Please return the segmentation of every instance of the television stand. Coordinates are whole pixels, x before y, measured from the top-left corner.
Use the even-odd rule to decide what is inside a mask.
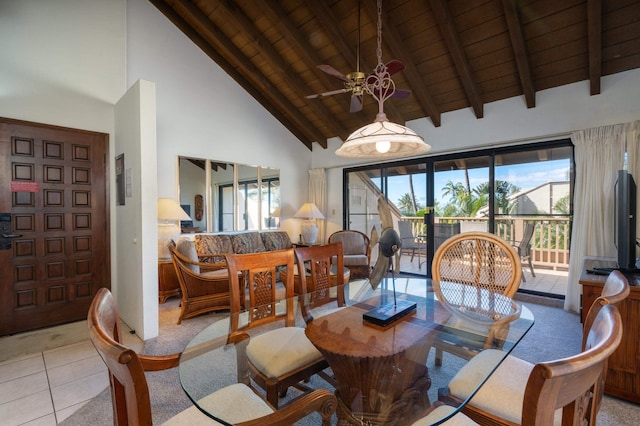
[[[640,275],[637,271],[629,273],[622,269],[631,286],[629,296],[618,305],[623,321],[624,334],[619,347],[608,360],[608,368],[605,385],[605,393],[640,404],[640,364],[636,355],[640,352],[640,341],[637,337],[640,332]],[[582,298],[581,317],[583,323],[589,309],[597,297],[601,295],[608,274],[604,275],[591,273],[592,270],[601,270],[605,268],[616,269],[617,261],[612,258],[585,257],[579,283],[582,287]]]

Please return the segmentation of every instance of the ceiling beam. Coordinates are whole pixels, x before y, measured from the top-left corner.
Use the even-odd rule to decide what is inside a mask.
[[[371,63],[357,56],[352,49],[346,42],[347,35],[335,24],[339,21],[324,1],[309,1],[305,3],[312,11],[314,15],[321,23],[323,28],[328,34],[330,39],[338,50],[348,63],[354,64],[358,63],[358,58],[361,66],[361,71],[365,69],[373,71],[374,67]],[[401,122],[406,122],[397,108],[390,104],[388,104],[386,112],[392,121]]]
[[[472,107],[477,118],[483,118],[483,102],[467,58],[464,52],[462,44],[456,31],[451,13],[446,0],[431,0],[430,4],[432,8],[437,22],[455,66],[464,89],[468,100]]]
[[[587,4],[588,38],[590,93],[592,95],[596,95],[601,93],[602,52],[602,7],[601,0],[588,0]]]
[[[523,33],[516,4],[514,0],[503,0],[503,7],[517,66],[521,85],[525,99],[526,104],[528,108],[535,108],[535,93],[526,47],[524,40]]]
[[[425,115],[429,116],[434,126],[438,128],[441,124],[441,113],[433,99],[427,90],[425,85],[415,64],[411,59],[411,55],[406,48],[399,33],[387,15],[382,12],[382,39],[389,47],[394,56],[399,58],[404,64],[405,68],[403,72],[412,90],[413,94],[422,108]],[[377,14],[372,16],[371,12],[367,12],[372,21],[377,22]]]
[[[163,12],[166,5],[162,0],[151,0],[167,17],[170,12],[183,23],[173,22],[180,28],[219,65],[246,90],[253,96],[260,95],[257,99],[263,106],[304,144],[308,149],[312,150],[312,142],[318,142],[326,139],[324,135],[303,115],[299,112],[281,92],[266,79],[261,77],[261,73],[209,18],[195,5],[189,1],[177,0],[173,7],[180,5],[186,14],[196,21],[206,34],[203,35],[192,31],[186,32],[189,27],[183,19],[178,14],[167,7],[167,13]],[[234,59],[238,65],[233,67],[223,54]],[[215,43],[218,47],[207,46],[207,41]],[[191,37],[195,34],[201,40],[196,40]],[[260,93],[267,93],[270,99]]]
[[[283,35],[293,46],[298,54],[305,62],[309,69],[313,69],[318,77],[323,80],[327,87],[336,83],[335,79],[331,78],[325,73],[319,70],[316,66],[324,62],[316,52],[316,49],[307,41],[308,39],[296,26],[289,17],[279,2],[264,1],[266,2],[255,2],[254,7],[260,8],[261,12],[270,19]],[[343,141],[347,137],[350,131],[343,126],[332,117],[326,119],[330,122],[335,122],[336,130],[336,136],[339,136]],[[307,90],[306,84],[304,84],[305,90]],[[310,103],[315,103],[312,99]]]
[[[274,69],[280,73],[284,79],[290,83],[294,90],[298,92],[300,99],[303,99],[308,89],[307,85],[300,77],[297,71],[290,66],[277,52],[270,41],[259,31],[258,31],[253,23],[246,15],[242,9],[229,0],[221,0],[219,3],[219,11],[225,13],[227,19],[231,22],[238,28],[242,28],[248,37],[260,53]],[[327,138],[338,135],[344,137],[350,133],[338,121],[334,119],[334,114],[321,102],[309,103],[311,109],[326,123],[333,133],[325,136]],[[323,148],[327,149],[327,142],[325,138],[324,140],[317,141]]]

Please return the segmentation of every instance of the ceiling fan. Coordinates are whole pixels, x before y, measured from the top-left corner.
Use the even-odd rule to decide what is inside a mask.
[[[356,71],[350,73],[345,75],[340,72],[330,65],[323,64],[318,66],[320,70],[343,81],[344,88],[320,93],[306,96],[307,99],[312,99],[329,96],[342,93],[351,93],[350,112],[357,112],[362,110],[363,104],[363,94],[366,93],[366,85],[372,83],[372,79],[375,78],[373,74],[366,76],[364,72],[359,71],[359,63]],[[404,69],[404,64],[398,60],[392,60],[386,64],[389,74],[392,75]],[[404,99],[411,95],[411,91],[399,89],[395,89],[392,97]]]
[[[363,94],[367,92],[368,88],[375,80],[375,75],[371,74],[367,77],[360,69],[360,3],[358,6],[358,33],[357,56],[357,66],[355,71],[345,75],[340,72],[330,65],[325,64],[317,66],[320,70],[343,81],[344,88],[306,96],[306,99],[312,99],[329,96],[342,93],[351,93],[350,112],[358,112],[362,110],[363,106]],[[390,76],[406,68],[400,60],[392,60],[386,64],[387,70]],[[401,98],[406,98],[411,95],[411,91],[399,89],[388,89],[395,91],[390,97]],[[380,93],[373,92],[377,95]]]

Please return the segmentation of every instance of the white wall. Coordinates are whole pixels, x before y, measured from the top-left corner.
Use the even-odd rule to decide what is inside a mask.
[[[288,220],[307,199],[308,170],[311,164],[310,151],[265,110],[149,2],[145,0],[128,0],[128,47],[127,79],[129,84],[140,78],[155,82],[158,108],[158,197],[176,197],[176,159],[177,155],[281,169],[282,219],[281,226],[293,236],[299,235],[300,220]]]
[[[484,118],[476,119],[470,108],[443,114],[441,127],[435,128],[428,119],[413,120],[406,125],[425,138],[432,148],[430,155],[487,147],[563,138],[569,136],[572,131],[612,124],[634,121],[640,119],[640,70],[637,69],[602,78],[601,95],[590,96],[588,81],[581,82],[538,92],[536,96],[536,107],[528,110],[521,96],[484,105]],[[329,227],[342,227],[342,168],[373,162],[366,162],[338,157],[334,154],[342,142],[338,139],[332,139],[327,150],[318,149],[315,143],[312,155],[312,168],[324,167],[329,168],[328,176],[330,187],[328,204],[330,212],[334,210],[338,213],[329,217]]]
[[[125,175],[131,188],[130,193],[125,195],[125,205],[117,205],[111,210],[117,219],[116,242],[117,246],[116,259],[118,266],[116,299],[121,318],[144,340],[158,336],[158,281],[157,190],[156,147],[155,85],[146,81],[137,81],[117,103],[115,109],[115,126],[116,132],[115,155],[124,154]]]

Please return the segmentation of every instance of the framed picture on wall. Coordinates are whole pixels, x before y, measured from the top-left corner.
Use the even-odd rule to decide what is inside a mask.
[[[123,153],[115,157],[115,165],[116,185],[116,189],[117,205],[125,205],[125,174],[124,153]]]

